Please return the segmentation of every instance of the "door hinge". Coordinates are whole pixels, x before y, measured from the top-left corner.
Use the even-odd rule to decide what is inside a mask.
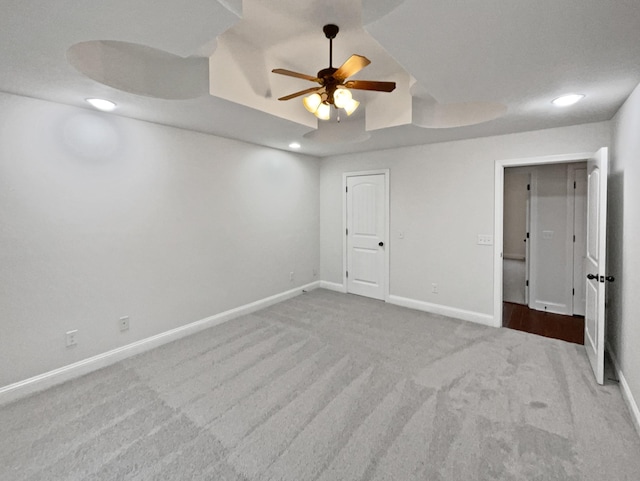
[[[348,227],[346,230],[346,234],[348,237]]]
[[[577,187],[577,183],[578,182],[574,181],[574,185],[573,186],[575,190]]]
[[[528,231],[526,235],[527,239],[530,238],[530,234]]]
[[[346,278],[348,278],[348,271],[346,271]]]
[[[345,192],[348,193],[348,186],[345,187]]]
[[[530,191],[530,184],[527,184],[527,191]]]
[[[575,289],[572,289],[572,295],[575,296]]]
[[[573,240],[574,244],[576,241],[576,237],[577,236],[573,235]]]
[[[529,284],[529,280],[526,280],[526,285],[528,288]]]

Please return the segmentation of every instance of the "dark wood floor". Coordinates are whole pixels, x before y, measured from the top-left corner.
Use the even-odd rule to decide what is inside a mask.
[[[544,312],[531,309],[524,305],[506,302],[503,302],[503,326],[509,328],[562,340],[578,344],[584,344],[584,317],[578,316],[568,316]]]

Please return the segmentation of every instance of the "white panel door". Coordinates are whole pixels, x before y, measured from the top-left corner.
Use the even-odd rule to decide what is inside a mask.
[[[385,235],[386,230],[385,207],[385,174],[376,174],[374,175],[351,176],[347,177],[346,208],[347,232],[347,292],[377,299],[384,300],[386,276],[385,259],[386,240]]]
[[[602,148],[588,161],[587,170],[587,227],[585,269],[587,279],[586,288],[586,305],[584,343],[597,383],[604,384],[604,353],[606,262],[606,222],[607,200],[608,153],[607,148]]]

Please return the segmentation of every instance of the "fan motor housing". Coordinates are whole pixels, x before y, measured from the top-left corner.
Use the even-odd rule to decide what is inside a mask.
[[[333,67],[329,67],[321,70],[317,73],[317,77],[322,80],[322,84],[326,90],[327,97],[326,101],[331,104],[333,104],[333,95],[337,87],[341,83],[333,75],[338,69]]]

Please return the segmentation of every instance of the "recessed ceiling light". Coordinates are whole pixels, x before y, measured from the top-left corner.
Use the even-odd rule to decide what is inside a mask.
[[[564,95],[553,100],[552,103],[559,107],[563,107],[572,105],[583,99],[586,96],[582,94],[571,94],[567,95]]]
[[[89,98],[85,100],[98,110],[105,111],[113,111],[116,107],[115,103],[108,100],[95,98]]]
[[[289,144],[289,147],[293,149],[297,149],[301,148],[301,144],[297,142],[293,142]]]

